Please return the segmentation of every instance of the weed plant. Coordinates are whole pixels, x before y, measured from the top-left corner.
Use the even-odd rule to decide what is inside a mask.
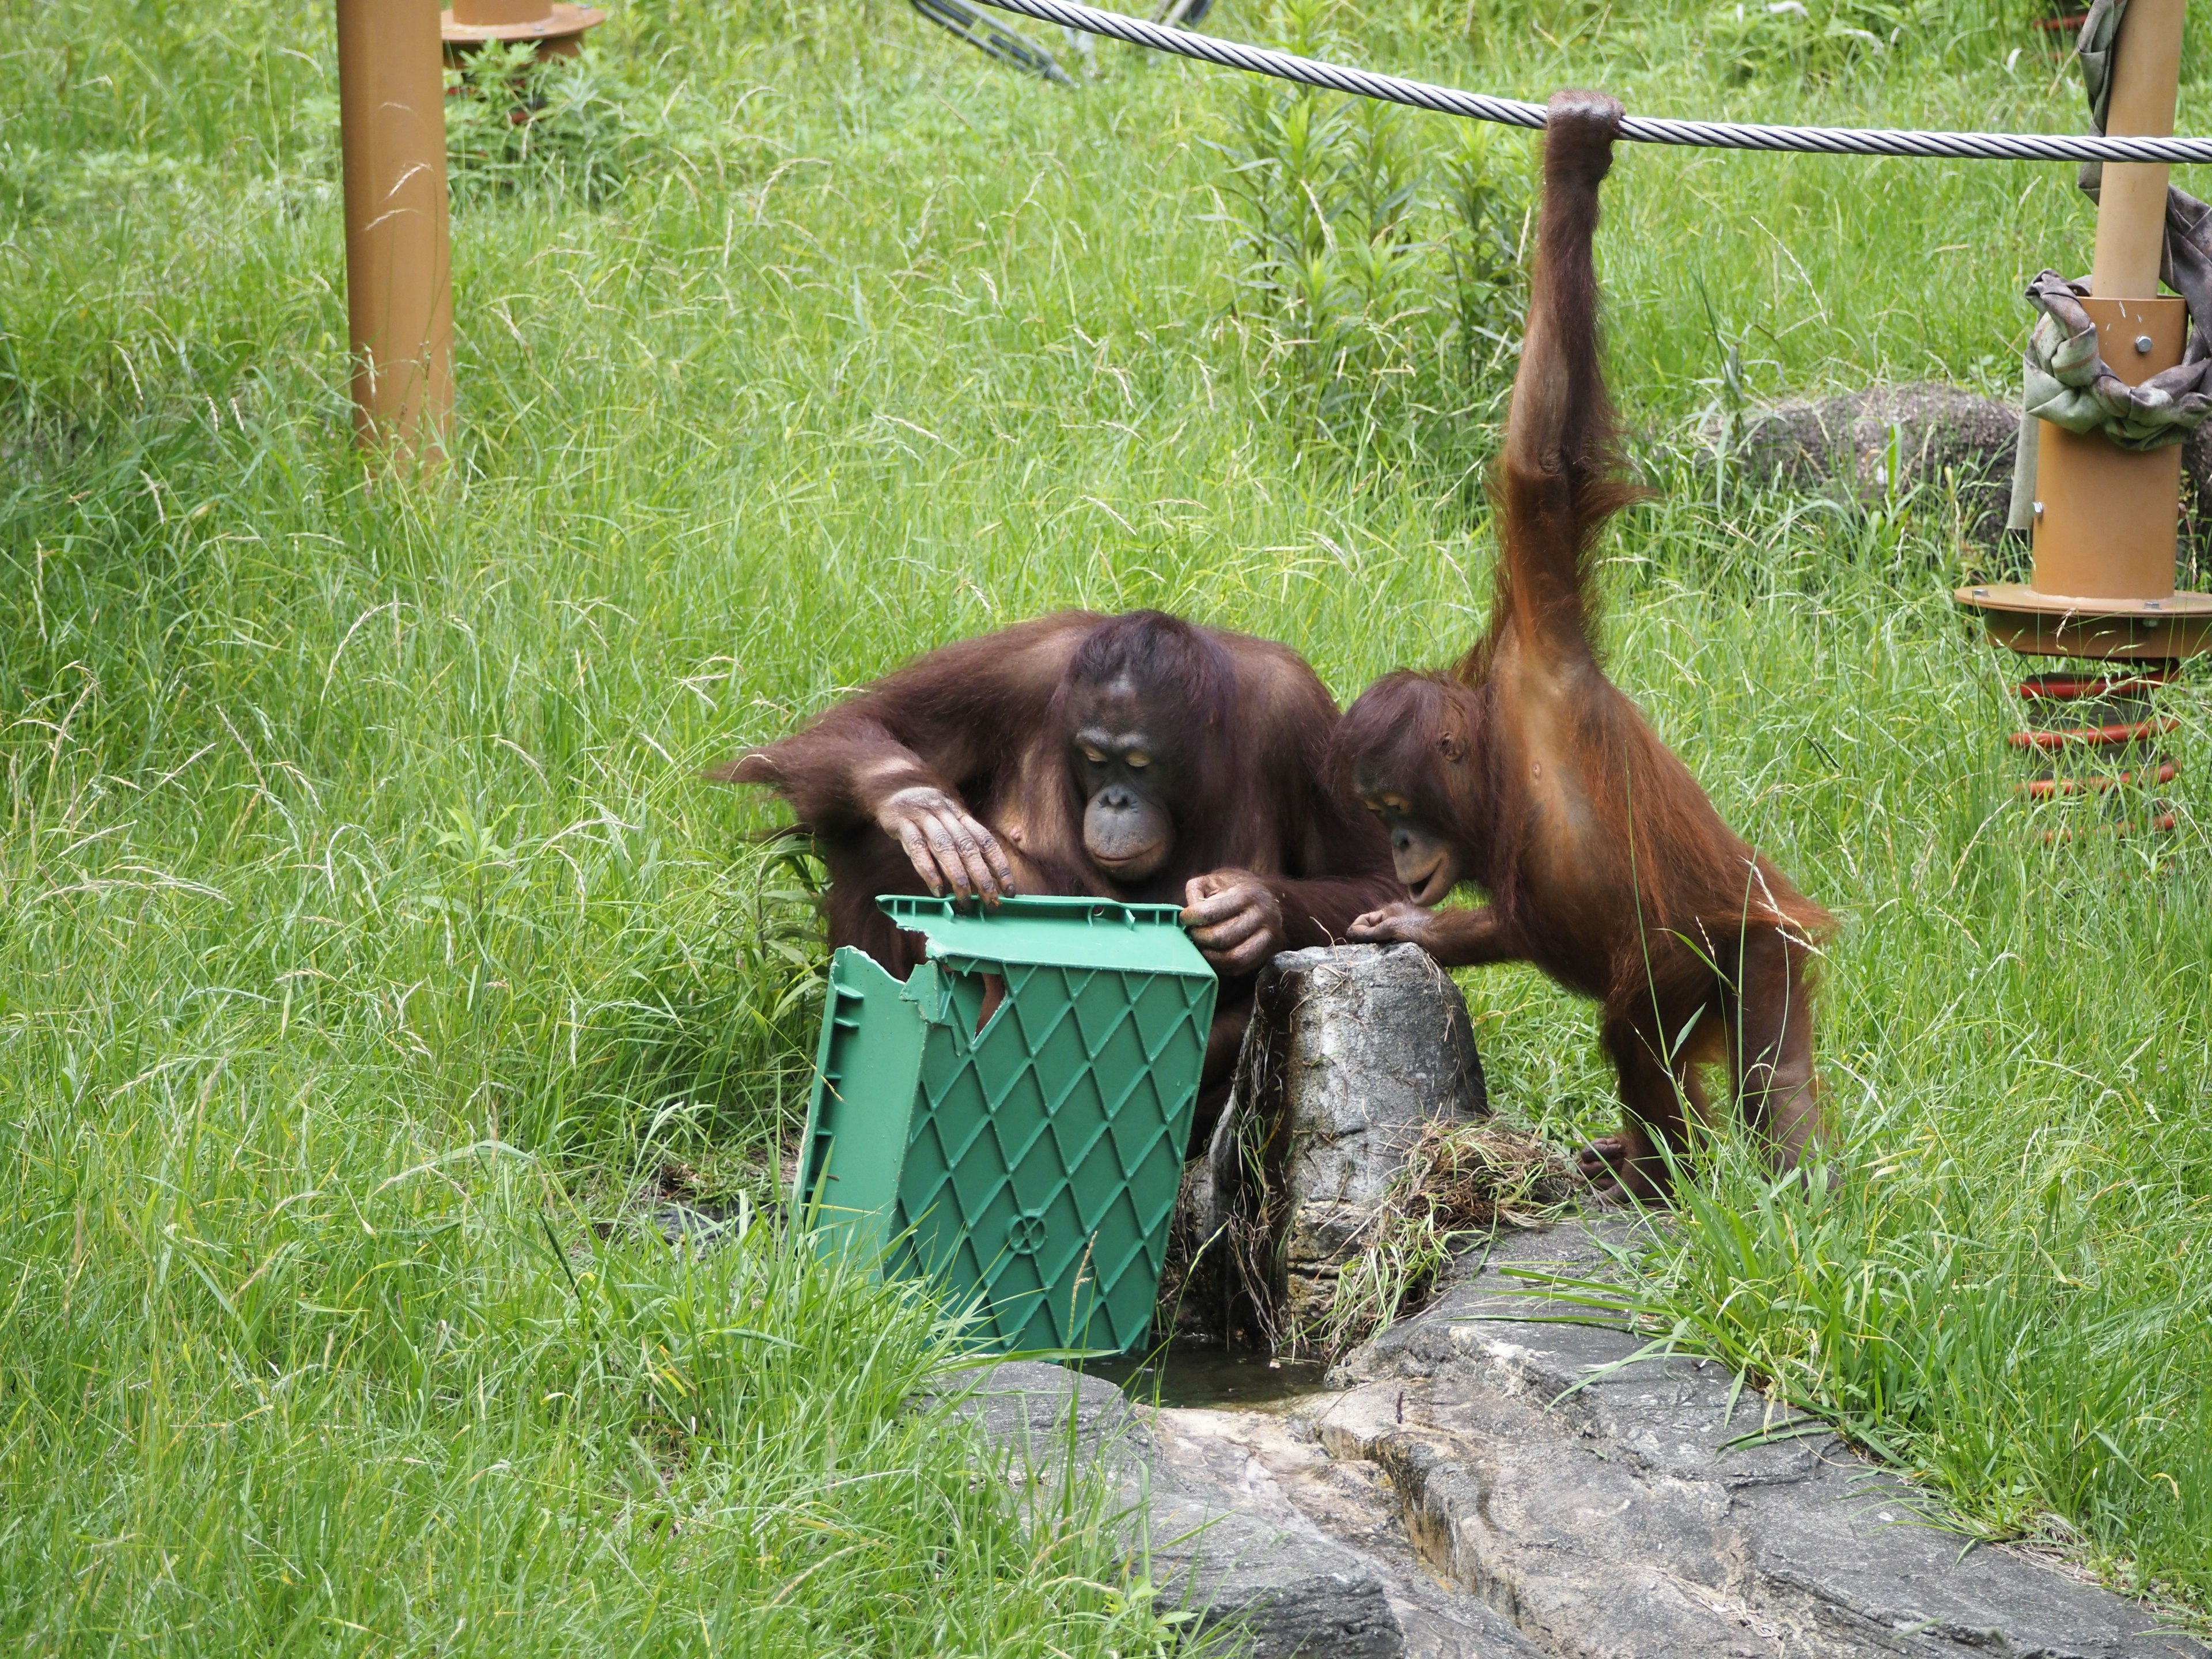
[[[1510,385],[1520,327],[1522,278],[1516,243],[1526,211],[1525,193],[1497,161],[1489,129],[1460,123],[1441,135],[1416,134],[1417,121],[1399,107],[1250,76],[1235,85],[1233,137],[1216,146],[1248,263],[1239,315],[1255,325],[1244,349],[1258,358],[1263,389],[1295,442],[1340,456],[1357,469],[1394,471],[1417,455],[1431,471],[1452,465],[1468,481],[1480,475],[1481,436]],[[1341,0],[1278,0],[1268,31],[1288,51],[1327,58],[1348,44],[1331,26]],[[1447,138],[1434,154],[1423,137]]]
[[[1346,696],[1389,666],[1448,658],[1479,626],[1492,550],[1465,475],[1495,415],[1418,398],[1323,427],[1284,418],[1280,358],[1250,320],[1253,244],[1224,210],[1247,93],[1211,71],[1101,52],[1102,78],[1073,95],[1001,72],[892,8],[638,0],[594,37],[629,121],[673,108],[701,141],[611,149],[466,189],[453,244],[461,422],[435,487],[368,486],[347,447],[341,228],[326,168],[332,52],[322,5],[54,0],[9,10],[0,58],[0,1632],[18,1647],[204,1652],[1092,1652],[1157,1650],[1161,1614],[1119,1574],[1096,1490],[1029,1518],[921,1393],[951,1350],[936,1313],[750,1227],[725,1252],[684,1256],[633,1231],[631,1194],[679,1161],[702,1195],[772,1215],[778,1149],[805,1090],[819,936],[767,805],[696,775],[922,648],[1060,605],[1157,605],[1289,641]],[[2091,218],[2066,168],[1630,151],[1615,167],[1601,246],[1616,384],[1667,496],[1608,542],[1609,661],[1736,824],[1845,921],[1826,964],[1821,1054],[1839,1137],[1821,1195],[1770,1192],[1726,1157],[1640,1285],[1654,1315],[1846,1422],[1987,1528],[2067,1534],[2121,1581],[2212,1596],[2212,1270],[2206,1266],[2211,710],[2200,672],[2172,690],[2175,834],[2043,843],[2048,816],[2011,798],[2009,672],[1952,611],[1960,520],[1941,489],[1843,506],[1749,490],[1674,441],[1713,402],[1929,375],[2008,393],[2034,270],[2086,265]],[[2016,11],[1963,0],[1829,74],[1722,72],[1707,6],[1406,1],[1335,21],[1358,59],[1525,97],[1595,82],[1654,112],[2078,131],[2081,102]],[[1561,1146],[1613,1113],[1589,1013],[1522,970],[1468,977],[1495,1097]],[[1388,142],[1415,155],[1434,223],[1449,131],[1407,116]],[[1480,177],[1526,204],[1527,141],[1502,136]],[[1424,327],[1456,328],[1449,275],[1423,278]]]
[[[759,142],[730,127],[723,114],[683,89],[656,92],[632,83],[601,52],[542,58],[523,43],[489,43],[450,70],[447,122],[449,182],[457,204],[464,208],[489,198],[524,192],[599,205],[644,175],[680,168],[713,173]],[[336,131],[333,106],[322,129]]]

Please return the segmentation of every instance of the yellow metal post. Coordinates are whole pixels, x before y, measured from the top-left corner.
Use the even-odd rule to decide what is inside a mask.
[[[442,454],[453,408],[449,208],[446,166],[442,50],[437,0],[336,0],[340,93],[349,318],[356,435],[362,443],[408,463],[433,461]]]
[[[2174,592],[2181,455],[2178,446],[2142,454],[2123,451],[2099,434],[2078,434],[2042,422],[2038,433],[2033,578],[2027,586],[1995,584],[1959,590],[1960,603],[1982,613],[1994,638],[2019,652],[2081,658],[2169,659],[2201,652],[2212,643],[2212,596]],[[2164,163],[2104,163],[2088,312],[2099,327],[2100,356],[2118,378],[2133,385],[2179,362],[2188,322],[2183,301],[2159,294],[2169,167]],[[2186,0],[2129,0],[2118,40],[2106,131],[2112,136],[2170,136],[2174,121]]]
[[[2103,172],[2091,293],[2099,298],[2124,300],[2152,299],[2158,296],[2169,168],[2166,163],[2106,162]],[[2186,0],[2130,0],[2118,40],[2106,127],[2112,136],[2170,137],[2173,130]]]

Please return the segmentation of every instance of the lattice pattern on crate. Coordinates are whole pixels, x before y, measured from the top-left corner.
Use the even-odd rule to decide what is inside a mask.
[[[1146,1335],[1179,1182],[1195,1082],[1202,1062],[1212,982],[1194,977],[1056,966],[1007,967],[1006,1000],[981,1032],[970,1037],[959,1022],[933,1026],[922,1054],[922,1108],[913,1118],[895,1227],[913,1229],[911,1248],[920,1267],[980,1291],[1000,1346],[1132,1346]]]

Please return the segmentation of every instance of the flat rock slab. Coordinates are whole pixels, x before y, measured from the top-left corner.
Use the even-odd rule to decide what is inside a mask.
[[[1052,1480],[1073,1456],[1105,1461],[1128,1509],[1132,1559],[1211,1626],[1231,1621],[1249,1632],[1254,1655],[1433,1659],[1707,1659],[1707,1656],[1922,1656],[1928,1659],[2212,1659],[2137,1605],[2075,1578],[2043,1558],[1943,1531],[1929,1496],[1866,1463],[1819,1425],[1775,1411],[1713,1364],[1677,1357],[1627,1361],[1640,1342],[1621,1329],[1541,1322],[1586,1311],[1532,1296],[1514,1270],[1591,1276],[1607,1265],[1600,1237],[1625,1236],[1627,1224],[1610,1220],[1510,1237],[1463,1269],[1436,1304],[1359,1349],[1333,1376],[1342,1391],[1289,1398],[1274,1412],[1134,1408],[1106,1382],[1034,1363],[998,1366],[963,1404],[1030,1480]]]
[[[1716,1364],[1673,1357],[1622,1364],[1641,1344],[1623,1330],[1534,1322],[1587,1310],[1516,1293],[1515,1267],[1589,1276],[1605,1260],[1593,1231],[1579,1224],[1507,1240],[1426,1311],[1373,1340],[1340,1369],[1348,1390],[1310,1407],[1312,1429],[1334,1456],[1373,1461],[1391,1474],[1414,1546],[1437,1571],[1504,1612],[1547,1652],[1580,1656],[1998,1655],[2069,1659],[2206,1655],[2130,1601],[2074,1579],[2032,1554],[1972,1542],[1935,1524],[1928,1496],[1866,1463],[1818,1425],[1771,1410]]]
[[[1133,1407],[1112,1384],[1048,1364],[1013,1361],[987,1372],[959,1404],[1003,1452],[1014,1479],[1049,1485],[1077,1458],[1097,1458],[1119,1485],[1133,1571],[1143,1571],[1158,1588],[1164,1605],[1197,1612],[1202,1629],[1231,1625],[1245,1633],[1253,1659],[1398,1659],[1413,1652],[1448,1659],[1487,1659],[1485,1650],[1409,1647],[1389,1569],[1324,1533],[1298,1508],[1214,1458],[1169,1456],[1149,1413]],[[1525,1645],[1493,1650],[1502,1655],[1533,1654]]]
[[[1343,1550],[1379,1588],[1395,1633],[1385,1627],[1375,1652],[1414,1659],[1532,1659],[1542,1651],[1516,1629],[1510,1617],[1435,1575],[1413,1552],[1404,1525],[1404,1510],[1386,1470],[1372,1461],[1333,1457],[1306,1420],[1277,1413],[1164,1409],[1151,1413],[1162,1463],[1185,1486],[1284,1529],[1300,1528]],[[1252,1610],[1255,1631],[1271,1631],[1279,1615],[1263,1603]],[[1271,1651],[1309,1651],[1315,1658],[1336,1650],[1317,1646],[1307,1650],[1286,1646]]]

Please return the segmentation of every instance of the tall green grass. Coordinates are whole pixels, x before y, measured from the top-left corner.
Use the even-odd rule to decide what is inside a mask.
[[[892,6],[635,4],[602,30],[600,69],[625,101],[556,167],[483,149],[455,221],[461,418],[452,469],[430,489],[368,486],[344,445],[344,328],[323,8],[82,0],[9,10],[0,88],[0,1627],[25,1644],[207,1650],[1132,1652],[1163,1638],[1144,1598],[1107,1587],[1113,1554],[1096,1507],[1036,1528],[977,1470],[974,1446],[908,1405],[945,1350],[931,1311],[783,1253],[769,1231],[702,1263],[638,1241],[622,1218],[660,1188],[767,1203],[805,1075],[818,944],[763,803],[701,784],[699,769],[919,650],[1060,604],[1161,605],[1296,644],[1339,690],[1462,647],[1486,606],[1490,543],[1463,468],[1493,441],[1475,400],[1447,453],[1408,424],[1346,446],[1285,423],[1221,167],[1242,93],[1206,71],[1102,52],[1103,77],[1071,95],[1008,76]],[[2008,792],[2003,667],[1950,611],[1955,516],[1941,492],[1849,508],[1747,493],[1675,455],[1733,357],[1754,394],[1932,374],[2003,390],[2033,270],[2086,264],[2090,217],[2060,169],[1634,152],[1616,167],[1601,246],[1618,386],[1669,501],[1629,518],[1612,545],[1611,661],[1734,820],[1846,921],[1828,963],[1821,1053],[1845,1149],[1826,1209],[1718,1176],[1652,1293],[1782,1386],[1841,1413],[1991,1526],[2075,1528],[2122,1574],[2207,1590],[2205,1152],[2208,711],[2201,678],[2175,692],[2178,833],[2045,847]],[[1856,121],[2073,128],[2079,106],[2013,15],[1961,5],[1882,53],[1752,74],[1716,64],[1705,10],[1486,3],[1462,13],[1380,8],[1336,24],[1366,60],[1524,94],[1598,81],[1642,108]],[[1587,1013],[1523,972],[1470,981],[1499,1101],[1563,1140],[1612,1113]],[[1406,140],[1441,178],[1451,136],[1409,118]],[[1505,139],[1495,179],[1525,194],[1528,161]],[[1268,19],[1231,8],[1215,27],[1264,36]]]

